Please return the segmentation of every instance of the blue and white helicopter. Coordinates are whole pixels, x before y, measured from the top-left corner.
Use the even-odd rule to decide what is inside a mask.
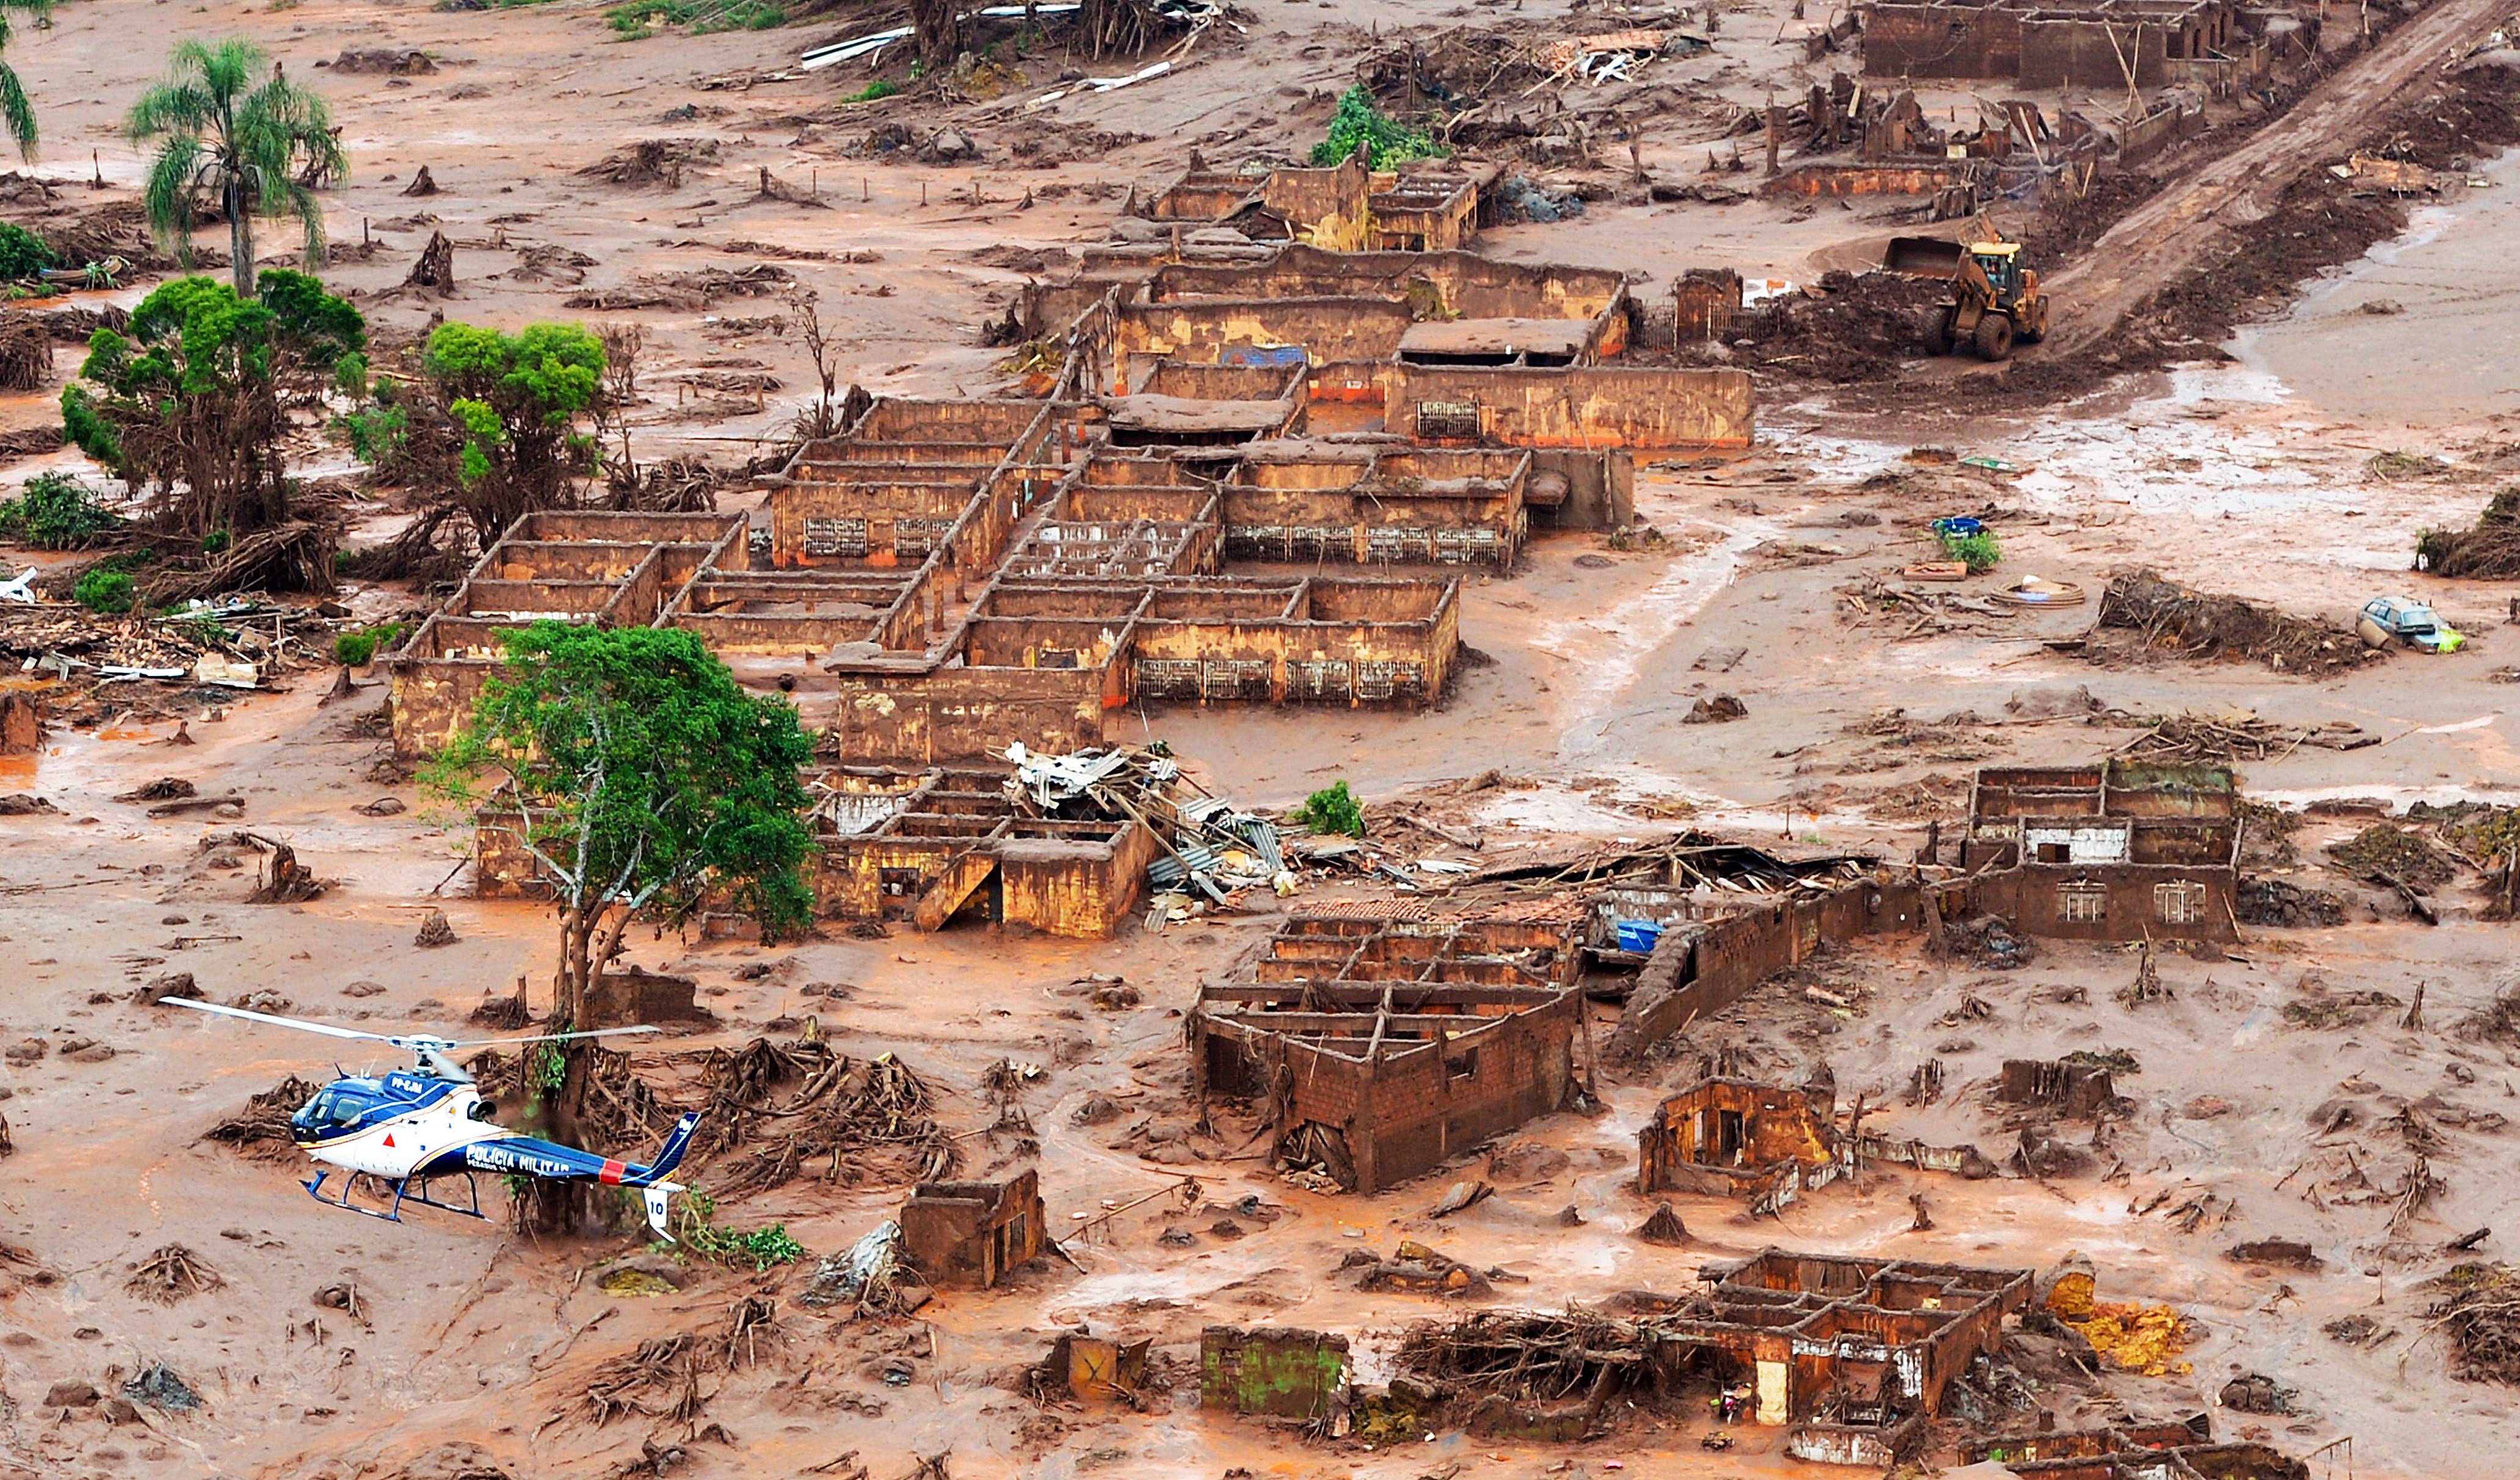
[[[472,1174],[482,1171],[625,1187],[643,1191],[649,1225],[666,1240],[667,1196],[685,1188],[665,1180],[682,1161],[700,1117],[697,1112],[682,1114],[652,1164],[627,1163],[523,1135],[489,1122],[495,1106],[481,1099],[472,1076],[448,1055],[461,1049],[655,1032],[647,1026],[466,1041],[420,1035],[378,1034],[170,996],[158,1004],[339,1038],[382,1043],[415,1054],[415,1068],[372,1077],[340,1074],[292,1116],[292,1138],[310,1156],[348,1173],[337,1196],[323,1191],[330,1170],[303,1185],[317,1201],[396,1223],[404,1202],[484,1219]],[[361,1178],[374,1178],[392,1189],[392,1204],[382,1211],[350,1200]],[[431,1197],[431,1180],[461,1175],[467,1186],[469,1206]]]

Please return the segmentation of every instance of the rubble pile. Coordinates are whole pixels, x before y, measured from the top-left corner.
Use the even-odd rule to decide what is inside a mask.
[[[933,1180],[949,1174],[956,1160],[953,1144],[933,1119],[935,1096],[924,1080],[889,1053],[863,1061],[838,1053],[817,1035],[783,1044],[757,1037],[738,1051],[709,1050],[702,1061],[701,1080],[707,1098],[698,1152],[711,1159],[712,1194],[731,1199],[773,1188],[808,1172],[849,1187]]]
[[[2427,529],[2420,532],[2416,546],[2415,568],[2441,576],[2459,579],[2501,580],[2520,578],[2520,485],[2498,491],[2483,509],[2474,526],[2466,530]]]
[[[1167,754],[1125,746],[1055,756],[1034,754],[1018,743],[1006,756],[1016,768],[1009,788],[1019,812],[1033,817],[1135,822],[1149,829],[1163,843],[1163,852],[1148,867],[1154,897],[1149,920],[1157,925],[1195,894],[1219,906],[1231,907],[1235,890],[1265,887],[1286,895],[1295,889],[1276,824],[1209,795],[1184,775],[1179,762]]]
[[[2466,1380],[2520,1384],[2520,1272],[2507,1265],[2465,1261],[2431,1281],[2438,1297],[2429,1314],[2447,1333],[2452,1352],[2452,1371]]]
[[[2329,620],[2294,616],[2233,596],[2208,593],[2182,586],[2147,568],[2113,575],[2103,594],[2098,614],[2098,628],[2127,630],[2140,635],[2140,646],[2197,658],[2244,657],[2287,673],[2323,677],[2381,659],[2391,649],[2368,649],[2348,629]]]
[[[1725,342],[1725,360],[1744,367],[1790,375],[1793,379],[1842,384],[1886,379],[1896,373],[1901,362],[1922,354],[1925,315],[1944,297],[1944,286],[1908,275],[1877,271],[1857,275],[1840,271],[1824,275],[1818,284],[1766,300],[1745,314]]]
[[[2329,721],[2311,727],[2286,726],[2265,720],[2252,713],[2221,716],[2183,712],[2140,717],[2135,722],[2145,727],[2145,733],[2118,748],[2117,754],[2143,761],[2259,761],[2279,758],[2305,745],[2344,751],[2379,744],[2383,737],[2347,721]]]
[[[1652,1383],[1651,1344],[1641,1340],[1638,1323],[1579,1309],[1558,1315],[1511,1311],[1482,1312],[1454,1323],[1422,1322],[1406,1330],[1396,1357],[1399,1370],[1439,1388],[1498,1395],[1516,1402],[1549,1402],[1580,1397],[1592,1399]]]
[[[2299,927],[2342,925],[2347,920],[2347,902],[2332,893],[2300,887],[2282,879],[2260,875],[2244,875],[2240,881],[2234,907],[2237,920],[2245,925]]]
[[[317,607],[285,606],[251,595],[198,603],[158,615],[108,616],[67,604],[0,602],[0,670],[50,684],[39,692],[48,722],[85,729],[118,716],[190,716],[234,700],[235,692],[256,690],[289,671],[331,664],[330,648],[340,624]]]

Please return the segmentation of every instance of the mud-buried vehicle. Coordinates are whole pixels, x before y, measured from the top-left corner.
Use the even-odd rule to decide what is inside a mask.
[[[1888,270],[1948,282],[1951,296],[1927,312],[1923,328],[1925,344],[1933,353],[1948,354],[1968,343],[1984,360],[2006,360],[2017,342],[2038,342],[2048,331],[2048,299],[2039,289],[2039,273],[2020,262],[2021,244],[2000,240],[1962,244],[1938,238],[1903,237],[1891,240],[1883,263]]]

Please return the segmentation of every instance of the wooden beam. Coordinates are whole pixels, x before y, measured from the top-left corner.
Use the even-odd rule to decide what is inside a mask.
[[[1292,1001],[1307,996],[1314,1000],[1357,1005],[1361,1011],[1372,1009],[1382,999],[1383,987],[1332,982],[1315,982],[1307,992],[1301,979],[1279,983],[1241,983],[1207,986],[1201,990],[1200,1001],[1211,1003]],[[1418,984],[1418,990],[1405,992],[1402,1000],[1410,1006],[1472,1005],[1540,1006],[1563,997],[1565,989],[1513,985],[1484,985],[1433,982]]]
[[[1250,1030],[1287,1034],[1310,1032],[1345,1034],[1370,1043],[1381,1037],[1380,1027],[1395,1032],[1461,1033],[1514,1019],[1522,1013],[1492,1015],[1433,1013],[1429,1014],[1368,1012],[1346,1013],[1287,1011],[1224,1014],[1210,1013],[1213,1019],[1237,1023]]]

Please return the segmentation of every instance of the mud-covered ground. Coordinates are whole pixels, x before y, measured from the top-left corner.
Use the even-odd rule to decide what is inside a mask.
[[[200,1141],[257,1090],[332,1067],[312,1045],[133,1004],[172,971],[222,1001],[268,991],[301,1016],[454,1033],[479,998],[549,974],[549,916],[437,893],[466,847],[408,784],[376,779],[375,690],[326,708],[306,675],[168,745],[166,726],[56,735],[0,780],[59,809],[0,822],[0,1045],[42,1045],[0,1065],[12,1154],[0,1171],[0,1475],[518,1476],[655,1473],[661,1444],[699,1476],[811,1473],[849,1450],[879,1478],[949,1450],[952,1475],[1339,1476],[1800,1473],[1758,1429],[1721,1458],[1697,1448],[1701,1418],[1640,1417],[1610,1440],[1560,1446],[1439,1434],[1382,1453],[1198,1413],[1185,1386],[1138,1413],[1037,1406],[1016,1374],[1073,1326],[1157,1342],[1158,1371],[1186,1372],[1204,1323],[1269,1322],[1351,1331],[1372,1376],[1407,1324],[1459,1308],[1333,1281],[1343,1256],[1411,1239],[1508,1276],[1492,1304],[1543,1307],[1688,1284],[1699,1266],[1772,1244],[2041,1268],[2082,1250],[2109,1298],[2170,1303],[2193,1323],[2192,1371],[2051,1392],[2063,1419],[2205,1408],[2235,1368],[2298,1390],[2290,1416],[2216,1415],[2302,1453],[2351,1434],[2360,1475],[2494,1476],[2516,1428],[2504,1389],[2451,1379],[2421,1283],[2460,1257],[2507,1258],[2520,1217],[2507,1178],[2516,1048],[2470,1022],[2502,983],[2511,926],[2482,919],[2477,877],[2443,885],[2439,927],[2320,863],[2368,814],[2311,817],[2273,876],[2347,897],[2344,926],[2250,930],[2229,961],[2161,960],[2169,1001],[2120,1004],[2137,963],[2121,951],[2050,945],[2010,972],[1928,961],[1895,941],[1816,964],[1603,1084],[1599,1114],[1550,1116],[1448,1172],[1372,1199],[1323,1196],[1278,1179],[1244,1138],[1192,1136],[1178,1014],[1267,933],[1269,915],[1202,919],[1097,945],[979,930],[761,947],[634,935],[636,962],[694,973],[722,1028],[639,1052],[660,1083],[687,1083],[691,1052],[814,1023],[848,1054],[898,1054],[937,1087],[968,1176],[1039,1165],[1055,1232],[1195,1175],[1193,1206],[1158,1195],[997,1292],[944,1296],[905,1323],[842,1323],[795,1304],[808,1270],[896,1210],[905,1188],[796,1182],[720,1210],[741,1226],[785,1222],[810,1258],[761,1277],[698,1267],[667,1294],[611,1295],[587,1276],[629,1243],[543,1244],[437,1213],[376,1224],[314,1204],[295,1166]],[[1429,713],[1156,709],[1145,719],[1226,795],[1284,806],[1336,776],[1372,800],[1493,769],[1531,782],[1445,799],[1499,857],[1540,838],[1650,836],[1684,818],[1759,842],[1910,853],[1981,763],[2076,761],[2138,739],[2128,716],[2246,709],[2290,727],[2350,721],[2385,743],[2344,752],[2305,745],[2238,769],[2260,801],[2505,799],[2515,779],[2505,588],[2408,574],[2416,530],[2468,519],[2511,476],[2508,398],[2477,393],[2478,361],[2444,352],[2445,324],[2508,324],[2512,286],[2480,243],[2509,236],[2504,163],[2218,364],[2176,365],[1985,416],[1956,368],[1880,352],[1882,378],[1945,378],[1951,395],[1850,407],[1787,376],[1763,388],[1761,446],[1748,456],[1640,468],[1638,510],[1665,541],[1614,552],[1594,536],[1541,537],[1518,571],[1464,586],[1463,637],[1487,656]],[[333,100],[355,168],[327,210],[342,257],[328,270],[385,327],[570,316],[648,328],[644,454],[683,448],[737,463],[791,414],[809,377],[774,297],[638,311],[566,306],[657,276],[774,260],[843,314],[847,377],[880,392],[983,393],[1001,385],[975,326],[1198,147],[1213,160],[1310,143],[1360,61],[1404,26],[1424,38],[1486,14],[1409,3],[1363,15],[1274,1],[1202,37],[1170,76],[1027,112],[1022,102],[1065,68],[1115,75],[1127,63],[1053,57],[1003,100],[837,104],[867,78],[854,68],[767,79],[844,23],[619,42],[591,6],[448,11],[359,3],[184,11],[103,0],[18,31],[8,52],[45,118],[44,177],[72,182],[14,218],[125,199],[140,165],[114,126],[172,34],[253,34]],[[1985,1093],[2002,1057],[2122,1048],[2139,1063],[2084,1172],[1973,1183],[1879,1168],[1759,1222],[1715,1199],[1678,1198],[1685,1247],[1636,1242],[1635,1134],[1658,1096],[1727,1045],[1780,1080],[1826,1067],[1894,1128],[2005,1156],[2012,1135]],[[2002,615],[1985,591],[2030,573],[2098,591],[2129,565],[2330,619],[2384,592],[2424,596],[2474,640],[2446,659],[2403,653],[2319,680],[2243,662],[2092,659],[2072,650],[2095,607]],[[1868,262],[1899,223],[1836,204],[1660,205],[1613,186],[1627,149],[1606,167],[1531,166],[1606,192],[1578,219],[1497,230],[1485,250],[1621,265],[1651,294],[1685,267],[1719,262],[1802,283]],[[1813,80],[1780,3],[1727,11],[1716,49],[1598,93],[1642,120],[1642,164],[1692,179],[1747,105]],[[2005,558],[1930,623],[1882,611],[1867,584],[1929,555],[1923,520],[1984,514]],[[702,1344],[698,1415],[599,1417],[587,1394],[603,1365],[685,1331]],[[241,828],[289,840],[331,885],[303,906],[248,906],[254,856],[219,839]],[[677,186],[621,188],[573,173],[649,137],[713,141]],[[155,820],[113,796],[165,774],[247,797],[242,821]],[[219,1282],[163,1306],[125,1287],[135,1266],[167,1244],[187,1247]],[[885,125],[967,133],[980,164],[869,157],[865,142]],[[431,229],[457,242],[454,298],[391,292]],[[150,1363],[178,1370],[205,1401],[192,1413],[111,1402]],[[1001,1130],[981,1073],[1006,1058],[1041,1066],[1018,1096],[1032,1135]],[[435,70],[403,77],[316,67],[347,48],[425,48]],[[779,1301],[776,1335],[729,1363],[728,1310],[756,1289]],[[2318,1274],[2231,1262],[2224,1249],[2270,1235],[2311,1242]],[[2440,1191],[2393,1233],[2390,1201],[2420,1150]],[[1424,1215],[1458,1177],[1486,1176],[1499,1195],[1440,1224]],[[1945,1097],[1912,1107],[1901,1092],[1924,1057],[1944,1061]],[[1682,726],[1695,699],[1739,696],[1746,719]],[[774,376],[756,403],[685,377]],[[1140,1004],[1096,1008],[1094,974],[1126,976]],[[411,944],[429,907],[448,911],[456,945]],[[0,404],[8,428],[45,420],[49,396]],[[2359,1315],[2381,1335],[2353,1347],[2321,1327]],[[762,168],[821,203],[757,199]],[[2001,458],[2009,471],[1973,471],[1916,447]],[[2430,1095],[2420,1148],[2391,1118]],[[64,1408],[53,1389],[84,1382],[110,1401]],[[2405,314],[2362,312],[2362,291],[2407,299]],[[390,610],[420,593],[369,591],[353,605]],[[425,164],[441,194],[399,195]],[[1079,1125],[1094,1095],[1122,1114]]]

